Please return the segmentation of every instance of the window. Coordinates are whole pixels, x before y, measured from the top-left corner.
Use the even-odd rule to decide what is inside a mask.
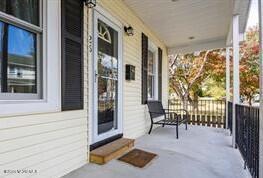
[[[157,91],[156,92],[157,88],[156,86],[157,82],[157,68],[156,70],[157,64],[157,49],[154,44],[152,44],[149,40],[148,57],[148,73],[147,78],[148,82],[147,84],[148,88],[147,91],[148,95],[148,99],[156,99]]]
[[[61,41],[59,37],[61,36],[61,2],[65,1],[47,0],[0,0],[0,117],[32,114],[39,113],[45,113],[61,111],[61,98],[62,94],[61,89]],[[11,2],[13,6],[16,2],[18,9],[26,14],[13,13],[9,10]],[[35,10],[27,10],[33,6]],[[12,33],[11,36],[8,32]]]
[[[1,0],[0,3],[0,11],[13,16],[17,18],[37,26],[39,25],[39,0]]]
[[[40,26],[40,15],[39,6],[41,1],[37,0],[1,0],[0,5],[0,99],[4,100],[37,99],[41,99],[41,75],[40,45],[42,34],[42,30]]]

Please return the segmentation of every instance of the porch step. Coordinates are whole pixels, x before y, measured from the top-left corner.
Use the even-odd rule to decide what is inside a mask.
[[[90,162],[93,163],[99,164],[101,165],[107,163],[107,162],[120,156],[130,149],[134,146],[134,139],[121,138],[96,149],[90,152]]]

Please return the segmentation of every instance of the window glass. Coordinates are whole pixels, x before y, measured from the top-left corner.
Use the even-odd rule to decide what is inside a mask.
[[[148,72],[151,74],[153,74],[154,62],[154,55],[152,51],[148,51]]]
[[[23,24],[27,22],[34,25],[39,25],[40,9],[40,3],[43,0],[0,0],[0,11],[16,18],[11,18],[7,16],[1,16],[4,20],[0,22],[0,99],[6,100],[13,99],[17,100],[32,99],[37,99],[41,97],[42,90],[41,85],[41,80],[42,72],[40,64],[39,54],[38,53],[41,49],[36,48],[41,45],[39,40],[42,35],[42,31],[35,32],[35,28],[28,25],[26,31]],[[23,20],[19,23],[15,23],[18,19]]]
[[[153,83],[154,84],[153,80],[154,82],[154,77],[151,75],[149,75],[148,78],[148,98],[154,99],[153,98],[153,85],[154,87]]]
[[[2,72],[2,68],[3,54],[3,43],[4,29],[4,25],[0,20],[0,92],[1,90],[1,85],[2,79],[1,72],[2,74],[1,70]]]
[[[113,29],[103,22],[99,20],[98,21],[98,46],[99,56],[98,70],[99,74],[105,76],[113,78],[117,78],[118,65],[118,32]]]
[[[148,98],[153,99],[154,97],[154,71],[155,73],[154,68],[154,53],[152,51],[148,50],[148,80],[147,78],[148,82]]]
[[[5,12],[6,12],[6,0],[0,0],[0,11]]]
[[[117,101],[118,93],[118,45],[118,32],[102,21],[98,20],[98,61],[97,66],[98,64],[98,134],[106,133],[108,131],[117,129],[117,124],[118,120],[117,115],[118,99]]]
[[[32,33],[14,26],[10,25],[8,27],[8,48],[7,79],[7,91],[10,93],[37,93],[36,68],[36,35]]]
[[[14,16],[22,20],[26,21],[35,25],[39,25],[39,0],[0,0],[0,10],[6,13]]]

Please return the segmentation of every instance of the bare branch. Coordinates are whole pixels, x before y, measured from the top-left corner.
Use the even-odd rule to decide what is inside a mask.
[[[197,74],[194,78],[190,83],[188,88],[190,89],[197,80],[201,75],[203,71],[208,58],[208,55],[210,51],[208,51],[210,50],[206,51],[204,58],[204,60]]]
[[[170,66],[171,69],[175,64],[179,55],[177,54],[173,60]]]

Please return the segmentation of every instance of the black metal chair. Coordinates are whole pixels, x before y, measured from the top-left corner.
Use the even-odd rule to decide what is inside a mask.
[[[149,131],[148,134],[150,134],[152,130],[153,125],[162,125],[163,128],[166,125],[176,126],[176,137],[178,140],[178,128],[180,124],[185,124],[185,129],[187,130],[188,117],[189,117],[188,111],[183,109],[174,110],[168,109],[164,109],[162,103],[159,101],[151,100],[153,101],[148,101],[147,104],[148,107],[151,120],[151,126]],[[159,118],[162,116],[165,118],[161,119],[156,119]]]

